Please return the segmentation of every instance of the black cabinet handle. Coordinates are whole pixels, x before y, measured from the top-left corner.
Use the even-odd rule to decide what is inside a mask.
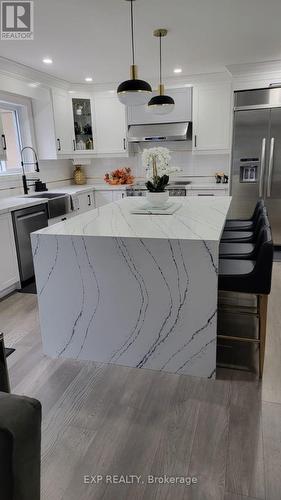
[[[91,206],[91,197],[92,196],[88,195],[88,206]]]
[[[194,138],[194,145],[196,149],[197,146],[197,135],[195,135]]]
[[[73,149],[75,152],[76,148],[76,142],[74,138],[73,140]]]
[[[3,149],[4,151],[8,149],[7,148],[5,134],[2,134],[2,141]]]
[[[123,147],[125,151],[127,148],[126,142],[126,138],[124,138],[123,141]]]
[[[57,140],[57,147],[58,151],[61,151],[61,143],[59,137]]]

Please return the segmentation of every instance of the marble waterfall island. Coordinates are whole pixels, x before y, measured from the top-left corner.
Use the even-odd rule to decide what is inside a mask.
[[[174,199],[182,205],[173,215],[133,215],[130,210],[143,205],[143,198],[133,197],[109,204],[32,234],[32,242],[38,297],[42,339],[45,354],[55,358],[63,357],[124,365],[134,367],[207,377],[214,376],[216,367],[217,280],[219,243],[230,203],[231,197],[187,197]]]

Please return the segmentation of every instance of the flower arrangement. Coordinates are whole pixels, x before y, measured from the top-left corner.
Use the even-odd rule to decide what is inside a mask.
[[[104,178],[105,182],[111,185],[117,185],[132,184],[134,180],[134,177],[131,172],[131,168],[120,168],[122,169],[117,169],[113,171],[110,173],[106,173]]]
[[[169,182],[169,174],[180,171],[179,168],[170,166],[171,157],[170,152],[167,148],[161,147],[156,147],[152,148],[143,150],[142,158],[143,164],[146,169],[146,176],[148,180],[146,184],[148,191],[153,192],[163,193],[165,190]]]

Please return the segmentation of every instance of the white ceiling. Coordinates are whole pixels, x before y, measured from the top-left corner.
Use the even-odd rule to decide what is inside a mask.
[[[169,34],[163,43],[164,49],[164,73],[167,78],[173,76],[173,69],[177,66],[183,67],[183,74],[191,74],[223,71],[225,66],[250,62],[281,60],[281,0],[136,0],[135,5],[136,51],[140,77],[150,79],[156,79],[158,70],[158,44],[152,33],[155,28],[164,27],[169,28]],[[123,0],[35,0],[35,41],[0,41],[0,56],[7,58],[74,83],[83,83],[86,76],[91,75],[94,83],[105,83],[123,80],[127,77],[130,63],[129,3]],[[53,66],[45,66],[41,59],[46,56],[53,57]]]

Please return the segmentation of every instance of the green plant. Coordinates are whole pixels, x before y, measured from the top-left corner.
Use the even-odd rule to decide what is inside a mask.
[[[163,177],[156,176],[152,178],[154,179],[151,181],[147,181],[145,185],[150,192],[164,192],[167,185],[168,185],[169,181],[169,176],[165,175],[161,176]]]
[[[146,182],[146,186],[149,192],[151,192],[160,193],[165,191],[165,189],[169,182],[169,176],[165,174],[162,176],[158,175],[156,159],[154,155],[152,163],[152,170],[153,176],[152,174],[152,179]]]

